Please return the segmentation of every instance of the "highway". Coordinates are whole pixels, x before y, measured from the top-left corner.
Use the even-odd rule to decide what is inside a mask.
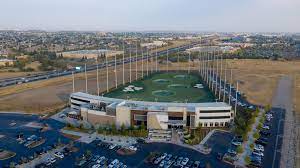
[[[79,69],[72,68],[72,69],[61,71],[54,71],[36,74],[28,76],[21,77],[9,78],[0,79],[0,87],[4,87],[9,86],[32,82],[41,80],[45,80],[57,77],[71,75],[73,71],[75,73],[79,73],[83,72],[83,69],[77,70]],[[185,50],[198,44],[200,44],[200,42],[194,42],[191,44],[189,44],[173,48],[168,49],[169,54],[175,53],[179,51],[185,51]],[[131,58],[131,62],[139,61],[143,59],[151,58],[152,57],[156,57],[156,53],[154,53],[147,55],[147,53],[144,53],[144,57],[138,56],[140,57],[133,57]],[[97,64],[94,65],[91,65],[86,68],[87,71],[97,70]],[[162,56],[167,54],[167,50],[165,50],[157,52],[157,57]],[[113,59],[112,61],[108,61],[107,63],[109,67],[115,65],[115,61]],[[105,63],[100,63],[102,64],[98,64],[99,68],[99,69],[107,67]],[[123,59],[118,59],[116,64],[119,65],[123,63]],[[124,61],[125,64],[130,62],[130,58],[125,58]]]

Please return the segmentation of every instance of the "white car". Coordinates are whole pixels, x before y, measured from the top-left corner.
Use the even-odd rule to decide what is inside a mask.
[[[159,167],[164,167],[165,163],[164,159],[163,161],[160,162]]]
[[[48,163],[52,164],[56,162],[56,159],[54,158],[48,158],[47,161]]]
[[[181,164],[185,166],[188,162],[190,160],[188,158],[184,158],[181,163]]]
[[[165,159],[167,155],[167,153],[164,153],[161,157],[161,159]]]
[[[54,155],[55,156],[62,159],[63,157],[64,159],[64,154],[63,154],[60,152],[55,152]]]
[[[261,128],[268,130],[271,128],[267,125],[265,125]]]
[[[109,146],[109,150],[110,148],[111,150],[115,148],[117,145],[115,144],[113,144]]]
[[[97,165],[93,165],[92,168],[100,168],[102,166],[99,164],[95,164]]]
[[[255,155],[263,157],[264,155],[262,152],[256,151],[251,152]]]
[[[137,148],[133,146],[129,146],[128,150],[129,149],[133,151],[137,151]]]
[[[264,152],[264,147],[261,145],[257,144],[256,146],[255,144],[254,150]]]
[[[238,141],[232,141],[231,143],[236,146],[238,146],[242,145],[242,143]]]

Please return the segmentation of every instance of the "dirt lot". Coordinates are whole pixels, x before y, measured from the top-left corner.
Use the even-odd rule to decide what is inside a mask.
[[[233,77],[235,81],[238,80],[240,81],[239,87],[246,95],[249,100],[250,101],[256,104],[268,104],[271,102],[273,90],[276,88],[278,79],[283,75],[288,75],[297,76],[297,79],[300,80],[300,61],[296,62],[280,61],[258,60],[227,60],[228,66],[233,68]],[[300,92],[295,92],[295,98],[300,96]],[[297,100],[300,104],[299,98],[294,100]],[[299,87],[299,81],[298,84]]]

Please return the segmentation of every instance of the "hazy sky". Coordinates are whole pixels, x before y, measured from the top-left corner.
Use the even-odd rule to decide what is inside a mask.
[[[0,29],[33,29],[56,30],[75,30],[124,31],[135,30],[139,31],[154,30],[161,30],[170,31],[174,30],[187,31],[218,31],[261,32],[300,32],[300,0],[0,0]]]

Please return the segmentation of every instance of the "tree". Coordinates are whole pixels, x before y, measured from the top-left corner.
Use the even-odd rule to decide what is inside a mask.
[[[121,128],[121,133],[123,133],[125,129],[125,125],[126,124],[122,123],[121,127],[120,130]]]

